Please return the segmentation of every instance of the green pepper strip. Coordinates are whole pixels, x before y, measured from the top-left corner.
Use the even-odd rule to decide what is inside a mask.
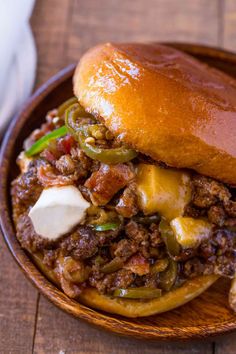
[[[101,272],[105,273],[106,274],[112,273],[122,268],[124,264],[124,263],[121,259],[117,257],[118,258],[114,258],[113,260],[106,264],[101,268]]]
[[[106,224],[97,225],[93,228],[97,231],[101,231],[99,232],[104,231],[114,230],[116,229],[120,226],[119,225],[118,223],[104,223]]]
[[[167,250],[170,256],[175,257],[173,256],[178,256],[180,252],[180,246],[176,239],[176,238],[171,228],[167,222],[163,219],[162,219],[159,225],[159,230],[161,234],[161,236],[166,245]]]
[[[171,289],[174,285],[177,279],[177,271],[178,267],[177,266],[177,262],[176,262],[171,259],[170,260],[169,265],[167,269],[163,272],[160,273],[159,282],[160,280],[160,287],[166,291],[170,291]]]
[[[113,296],[118,297],[128,298],[133,299],[148,299],[160,297],[162,293],[161,289],[144,287],[137,287],[137,288],[117,289],[114,291]]]
[[[63,116],[68,108],[72,105],[76,103],[78,103],[78,99],[76,97],[72,97],[70,98],[60,105],[57,110],[57,113],[59,117]]]
[[[97,147],[86,142],[86,138],[89,136],[86,133],[88,130],[89,125],[85,127],[83,127],[83,130],[78,131],[77,137],[81,148],[85,153],[86,155],[92,159],[97,160],[106,164],[115,164],[127,162],[131,160],[137,156],[137,154],[134,150],[128,149],[124,147],[109,149],[105,149]]]
[[[25,153],[26,157],[30,157],[39,153],[43,151],[48,145],[52,140],[59,138],[67,134],[68,132],[67,128],[65,125],[47,134],[35,142]]]

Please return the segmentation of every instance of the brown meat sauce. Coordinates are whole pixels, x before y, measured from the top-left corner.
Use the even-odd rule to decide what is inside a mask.
[[[86,285],[97,288],[99,292],[111,294],[118,288],[148,286],[162,288],[161,274],[166,270],[155,271],[157,264],[162,260],[168,263],[171,257],[168,253],[159,231],[159,217],[146,223],[144,216],[138,207],[135,180],[135,168],[132,162],[115,165],[105,165],[91,159],[81,150],[72,136],[68,135],[51,144],[29,164],[26,172],[21,174],[13,181],[11,190],[13,207],[13,214],[17,237],[22,247],[32,254],[40,252],[43,256],[43,263],[58,272],[62,288],[68,296],[77,297]],[[204,241],[195,249],[184,249],[176,259],[177,263],[177,274],[175,286],[190,278],[204,274],[217,274],[231,278],[235,275],[236,263],[236,208],[235,189],[212,179],[194,173],[191,178],[192,188],[192,199],[185,211],[185,216],[190,216],[194,218],[205,217],[214,225],[212,234],[209,239]],[[96,231],[93,226],[99,216],[92,212],[88,216],[83,225],[79,225],[58,240],[53,242],[45,239],[36,234],[27,213],[39,197],[45,186],[73,184],[78,187],[85,198],[96,206],[97,210],[102,210],[102,217],[112,218],[120,221],[120,225],[116,230],[104,231]],[[47,132],[63,124],[60,120],[53,123],[56,114],[55,110],[47,115],[47,121],[40,130],[32,133],[26,144],[32,143]],[[140,155],[135,159],[150,163],[150,158]],[[99,141],[100,146],[107,142]]]

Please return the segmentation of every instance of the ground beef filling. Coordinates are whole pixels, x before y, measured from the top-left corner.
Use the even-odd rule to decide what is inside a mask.
[[[22,247],[32,254],[39,253],[43,256],[43,261],[46,266],[57,271],[62,288],[66,294],[72,297],[77,297],[86,286],[92,286],[102,293],[112,294],[115,289],[122,288],[146,286],[166,290],[183,283],[186,279],[205,274],[217,274],[231,278],[235,275],[236,263],[236,211],[235,190],[210,178],[195,174],[191,176],[192,190],[192,199],[185,211],[185,216],[189,216],[194,218],[205,217],[214,225],[212,235],[195,249],[182,249],[179,256],[171,256],[168,252],[159,231],[160,218],[156,214],[151,218],[146,218],[138,208],[135,181],[135,169],[132,162],[115,165],[104,165],[87,157],[74,140],[72,136],[68,135],[50,145],[35,159],[29,164],[27,171],[15,179],[12,184],[13,215],[18,239]],[[36,234],[28,216],[29,209],[35,204],[44,187],[72,184],[78,187],[86,200],[90,201],[95,207],[88,212],[84,225],[79,225],[58,240],[53,242],[45,239]],[[93,226],[94,220],[109,220],[109,218],[119,218],[121,224],[116,230],[108,231],[95,231]],[[30,143],[47,132],[62,124],[57,120],[53,126],[53,120],[56,114],[53,110],[47,117],[47,122],[28,139]],[[168,289],[165,279],[165,275],[173,261],[176,265],[176,275],[174,281]],[[140,155],[138,159],[145,163],[145,156]],[[106,145],[100,140],[100,145]],[[146,159],[149,164],[150,159]]]

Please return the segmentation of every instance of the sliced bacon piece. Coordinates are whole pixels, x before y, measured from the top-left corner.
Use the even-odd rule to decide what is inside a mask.
[[[72,148],[72,147],[76,146],[76,143],[73,137],[73,136],[67,134],[67,135],[59,139],[58,139],[57,143],[57,147],[59,151],[65,154],[69,154]]]
[[[140,276],[147,274],[150,272],[150,268],[149,263],[146,258],[145,258],[139,253],[137,253],[129,259],[127,263],[125,264],[124,268],[131,271],[132,272],[139,275]]]
[[[126,186],[130,181],[134,179],[134,173],[129,166],[124,164],[110,165],[102,164],[98,171],[94,172],[90,177],[85,183],[85,187],[89,188],[91,199],[94,205],[99,205],[99,206],[107,204],[118,191]]]
[[[54,164],[56,162],[57,158],[57,156],[51,151],[52,150],[46,149],[41,153],[41,155],[45,160],[52,164]]]
[[[42,165],[38,167],[37,175],[38,179],[41,184],[45,187],[60,186],[68,185],[72,185],[74,181],[73,175],[68,176],[58,175],[55,170],[52,166],[48,165],[44,166]]]
[[[118,204],[116,206],[116,211],[121,215],[124,217],[129,218],[137,214],[138,210],[137,197],[135,191],[136,191],[136,187],[134,183],[131,183],[124,191],[122,195],[119,200]]]

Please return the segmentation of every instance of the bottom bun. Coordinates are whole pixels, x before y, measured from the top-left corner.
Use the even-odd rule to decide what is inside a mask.
[[[188,281],[180,287],[165,294],[161,297],[145,301],[143,300],[136,300],[117,298],[109,297],[105,295],[99,294],[95,288],[87,288],[79,298],[80,302],[90,307],[105,311],[111,313],[117,314],[128,317],[143,317],[162,313],[173,309],[185,304],[198,296],[214,283],[219,278],[213,274],[209,276],[201,276]]]
[[[185,304],[198,296],[213,284],[219,277],[215,275],[206,275],[204,276],[197,277],[185,282],[182,286],[171,291],[158,298],[147,300],[137,300],[116,298],[101,294],[94,288],[85,288],[82,293],[78,298],[79,302],[85,305],[99,310],[132,318],[148,316],[163,313]],[[33,256],[34,261],[38,267],[44,274],[46,277],[60,287],[60,283],[55,272],[42,263],[42,256],[38,254]]]

